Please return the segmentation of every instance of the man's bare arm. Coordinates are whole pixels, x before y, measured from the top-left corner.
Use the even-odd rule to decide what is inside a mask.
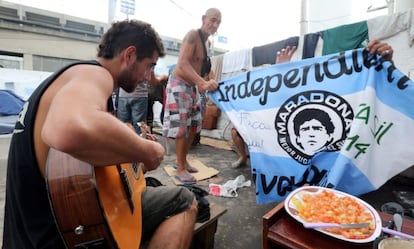
[[[124,162],[144,162],[148,168],[153,168],[158,166],[163,158],[164,152],[162,145],[139,137],[134,131],[111,114],[106,111],[107,101],[112,92],[113,83],[112,78],[104,69],[97,67],[93,71],[84,69],[76,69],[82,71],[75,74],[80,76],[72,79],[65,84],[58,92],[52,101],[50,109],[46,118],[42,132],[42,138],[45,143],[56,149],[70,154],[81,160],[88,162],[96,166],[107,165],[111,165]]]

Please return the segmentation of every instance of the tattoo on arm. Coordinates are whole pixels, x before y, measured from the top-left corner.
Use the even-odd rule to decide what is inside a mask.
[[[195,39],[193,35],[189,35],[189,36],[187,40],[188,43],[193,44],[195,41]]]

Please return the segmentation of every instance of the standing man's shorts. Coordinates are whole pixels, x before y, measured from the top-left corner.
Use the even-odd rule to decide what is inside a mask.
[[[166,97],[164,118],[163,127],[163,136],[174,138],[186,138],[190,132],[196,133],[201,131],[202,119],[200,108],[200,96],[197,90],[196,86],[190,84],[172,75],[170,75],[166,90]]]

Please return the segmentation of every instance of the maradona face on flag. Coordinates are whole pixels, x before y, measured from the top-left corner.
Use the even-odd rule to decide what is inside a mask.
[[[275,123],[275,128],[277,133],[279,146],[293,159],[301,164],[306,165],[310,163],[312,158],[317,152],[326,151],[338,151],[342,146],[350,129],[350,125],[354,117],[352,108],[347,101],[340,96],[334,93],[320,90],[313,90],[299,93],[286,100],[281,106],[276,114]]]
[[[354,195],[359,195],[376,189],[392,177],[414,164],[414,155],[409,149],[414,137],[414,96],[414,84],[388,61],[384,61],[377,55],[373,55],[362,49],[354,51],[276,65],[247,72],[238,76],[219,83],[219,89],[213,93],[209,93],[209,97],[226,113],[249,147],[253,176],[255,177],[257,202],[262,203],[282,200],[294,189],[306,184],[335,188]]]

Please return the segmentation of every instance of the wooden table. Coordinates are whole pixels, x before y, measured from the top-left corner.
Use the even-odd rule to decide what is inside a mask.
[[[304,249],[372,249],[373,247],[373,243],[359,244],[343,241],[329,236],[312,229],[307,229],[301,224],[290,216],[285,210],[283,201],[263,216],[262,249],[279,248]],[[410,234],[414,234],[414,221],[412,220],[404,219],[403,223],[402,232]],[[392,215],[380,212],[379,213],[382,220],[383,224],[392,219]]]

